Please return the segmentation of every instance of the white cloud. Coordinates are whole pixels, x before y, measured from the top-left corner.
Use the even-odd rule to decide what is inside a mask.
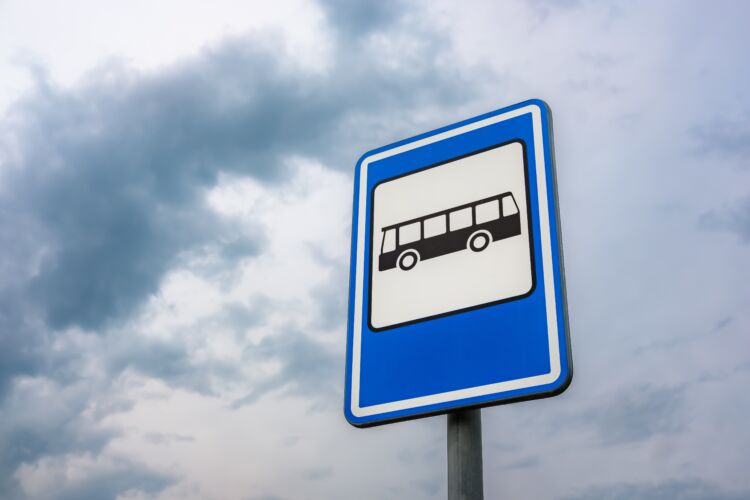
[[[229,36],[245,35],[249,32],[279,34],[284,42],[276,47],[280,57],[294,61],[303,68],[318,70],[325,68],[330,46],[323,17],[316,3],[306,0],[289,0],[278,2],[220,0],[208,3],[197,0],[175,0],[155,2],[140,0],[125,3],[78,0],[63,3],[35,1],[4,1],[0,7],[0,69],[4,76],[0,89],[0,112],[27,89],[30,81],[26,66],[30,64],[42,66],[54,80],[67,87],[75,84],[91,69],[110,59],[125,61],[129,67],[144,71],[153,71],[188,56]]]

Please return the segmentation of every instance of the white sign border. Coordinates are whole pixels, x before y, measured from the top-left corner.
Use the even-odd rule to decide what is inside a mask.
[[[554,279],[545,159],[541,115],[542,111],[538,105],[530,104],[523,107],[377,153],[363,159],[359,174],[358,212],[353,325],[350,410],[353,415],[360,418],[515,390],[555,383],[561,373],[560,350],[558,334],[557,306],[554,285]],[[360,384],[361,340],[362,336],[365,258],[367,186],[368,168],[370,163],[520,116],[530,114],[532,118],[535,163],[540,223],[543,283],[545,295],[550,364],[550,372],[541,375],[385,403],[363,407],[359,407]]]

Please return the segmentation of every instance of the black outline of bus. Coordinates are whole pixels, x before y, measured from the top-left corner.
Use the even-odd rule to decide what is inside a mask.
[[[484,250],[493,242],[519,235],[521,234],[520,211],[512,192],[506,192],[496,195],[387,226],[382,228],[381,246],[378,263],[378,271],[384,271],[396,268],[407,271],[415,267],[419,261],[433,258],[464,250],[479,252]],[[497,217],[477,224],[476,208],[480,205],[484,205],[497,199]],[[468,208],[471,212],[471,225],[451,229],[451,214]],[[401,245],[401,229],[405,226],[419,223],[419,238]],[[444,217],[442,232],[425,238],[425,222],[440,217]],[[395,238],[394,250],[384,251],[388,231],[392,231]],[[509,199],[514,208],[511,214],[505,214],[503,199]]]

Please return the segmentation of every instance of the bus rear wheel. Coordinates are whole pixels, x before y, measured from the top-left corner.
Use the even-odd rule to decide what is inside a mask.
[[[468,248],[475,252],[480,252],[487,248],[492,240],[491,235],[486,231],[479,231],[473,234],[472,234],[468,241]]]
[[[401,270],[407,271],[415,267],[419,260],[419,254],[413,250],[409,250],[404,252],[399,256],[398,261],[398,265]]]

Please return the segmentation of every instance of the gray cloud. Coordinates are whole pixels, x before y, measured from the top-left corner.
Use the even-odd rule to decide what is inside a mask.
[[[175,433],[166,433],[151,432],[143,434],[143,439],[149,443],[161,445],[176,443],[185,443],[194,442],[195,438],[192,436],[183,435]]]
[[[353,1],[341,0],[323,0],[321,4],[331,25],[347,38],[355,38],[368,35],[375,29],[389,26],[398,21],[408,7],[407,3],[400,0],[387,0],[376,2],[363,1],[357,0]]]
[[[156,472],[141,465],[125,459],[120,459],[112,463],[89,472],[80,480],[60,485],[53,494],[46,496],[43,500],[89,500],[116,499],[126,493],[156,494],[175,482],[175,478],[170,475]]]
[[[608,399],[598,402],[592,407],[576,416],[576,420],[595,431],[600,442],[604,445],[617,445],[626,443],[641,442],[660,434],[671,434],[684,429],[684,417],[683,413],[685,386],[657,387],[646,383],[614,392]]]
[[[274,307],[270,300],[263,296],[252,296],[252,306],[235,303],[226,304],[218,311],[182,328],[181,332],[184,338],[196,339],[191,344],[179,338],[167,340],[142,336],[131,328],[110,331],[102,341],[100,358],[108,371],[108,378],[114,379],[125,370],[131,370],[147,376],[159,379],[172,386],[186,389],[206,395],[217,395],[226,382],[243,380],[242,367],[233,361],[194,356],[194,351],[205,347],[216,333],[230,333],[238,342],[243,343],[246,330],[262,324]]]
[[[121,347],[107,358],[107,363],[112,376],[128,368],[133,369],[142,374],[162,380],[175,387],[181,387],[205,394],[215,394],[215,381],[219,379],[224,380],[234,377],[239,377],[239,367],[231,363],[209,360],[200,362],[193,360],[190,349],[185,345],[174,342],[158,341],[147,341],[137,337]]]
[[[409,483],[413,486],[419,491],[426,495],[426,496],[433,497],[437,495],[441,488],[441,481],[437,480],[416,480]]]
[[[121,433],[118,429],[101,425],[100,418],[96,411],[84,412],[87,408],[92,409],[90,395],[98,390],[93,383],[81,382],[71,385],[60,384],[51,380],[29,381],[12,390],[3,401],[3,417],[0,421],[0,491],[9,492],[17,491],[17,485],[13,473],[19,464],[32,464],[44,457],[59,457],[84,452],[93,456],[98,455],[109,441]],[[101,404],[107,404],[106,398],[101,398]]]
[[[509,470],[518,469],[523,469],[535,467],[539,465],[540,461],[538,456],[529,456],[531,457],[526,457],[515,460],[508,463],[503,466],[503,469]]]
[[[705,331],[700,331],[696,333],[683,333],[677,336],[648,342],[633,349],[633,354],[637,356],[646,353],[650,353],[661,350],[669,350],[686,344],[711,338],[715,338],[719,335],[732,332],[728,327],[735,322],[735,318],[731,316],[726,316],[715,323],[713,327]]]
[[[548,0],[532,0],[529,4],[536,8],[548,10],[553,8],[564,9],[570,9],[575,8],[581,6],[582,1],[578,0],[565,0],[557,2]]]
[[[724,161],[739,162],[740,166],[747,168],[750,164],[748,160],[750,153],[750,129],[748,116],[740,118],[730,118],[722,116],[714,118],[707,123],[693,126],[689,129],[690,135],[695,143],[695,150],[702,155]]]
[[[272,360],[277,361],[281,366],[274,374],[253,382],[251,392],[233,403],[234,408],[253,403],[268,393],[275,393],[307,397],[316,402],[314,406],[327,405],[340,396],[340,379],[343,372],[343,363],[340,353],[334,351],[307,335],[295,330],[285,332],[266,337],[256,344],[248,346],[245,350],[244,357],[249,363]]]
[[[314,288],[311,293],[317,304],[318,316],[314,324],[324,329],[343,328],[346,322],[348,301],[347,289],[348,283],[348,262],[328,257],[319,247],[310,248],[311,254],[321,267],[329,270],[329,276],[326,282]]]
[[[701,228],[708,230],[722,230],[731,232],[737,234],[743,243],[750,243],[750,195],[734,204],[717,209],[711,210],[702,214],[699,219],[699,224]]]
[[[750,490],[736,491],[725,490],[716,484],[696,479],[687,479],[683,480],[673,480],[655,484],[644,484],[622,483],[593,487],[579,494],[563,497],[567,500],[746,500],[750,498]]]
[[[317,481],[321,480],[326,479],[332,476],[334,472],[333,467],[327,465],[322,466],[318,466],[307,470],[303,473],[305,479],[312,481]]]
[[[0,292],[0,344],[2,348],[0,352],[0,401],[2,401],[11,387],[11,382],[16,375],[21,373],[28,374],[37,373],[44,365],[48,357],[46,352],[47,336],[44,328],[29,312],[30,307],[15,296],[11,294]]]

